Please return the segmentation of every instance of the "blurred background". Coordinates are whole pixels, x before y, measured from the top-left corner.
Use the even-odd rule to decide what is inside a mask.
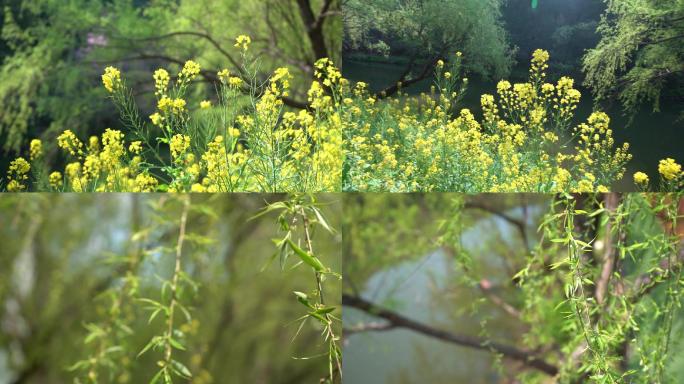
[[[0,199],[0,284],[0,384],[92,382],[79,369],[69,370],[78,362],[99,356],[101,344],[122,348],[109,351],[114,366],[100,370],[97,383],[146,383],[160,369],[155,362],[161,358],[162,351],[150,351],[137,356],[150,339],[165,327],[163,314],[148,323],[150,312],[141,298],[160,300],[161,282],[172,275],[182,205],[175,196],[124,194],[93,195],[53,194],[36,194],[27,196],[3,195]],[[314,357],[326,352],[327,345],[322,340],[317,325],[309,321],[298,331],[298,319],[305,312],[292,291],[310,292],[316,285],[310,269],[292,267],[295,261],[289,260],[282,270],[278,261],[268,264],[276,249],[271,239],[281,235],[274,213],[253,218],[266,204],[286,199],[283,195],[234,194],[206,196],[193,195],[187,222],[187,232],[182,259],[182,270],[193,283],[184,284],[185,290],[179,299],[193,317],[188,322],[177,312],[176,322],[187,350],[174,350],[174,356],[193,373],[192,383],[315,383],[328,374],[327,357]],[[340,236],[316,230],[312,238],[318,255],[334,270],[340,271]],[[339,229],[341,206],[335,195],[318,195],[317,200],[330,225]],[[334,279],[325,282],[331,306],[339,303],[341,282]],[[93,325],[107,330],[103,336],[93,332]],[[174,382],[189,382],[174,377]]]

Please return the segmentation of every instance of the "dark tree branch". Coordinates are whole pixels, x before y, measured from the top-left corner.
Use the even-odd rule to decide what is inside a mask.
[[[432,75],[432,70],[437,62],[438,58],[434,58],[434,59],[427,62],[419,74],[415,77],[408,79],[407,78],[411,71],[409,67],[394,84],[382,90],[375,95],[379,99],[383,99],[391,96],[397,93],[400,87],[399,84],[400,83],[402,87],[410,86],[427,78]]]
[[[510,216],[498,210],[492,208],[483,204],[476,202],[472,202],[470,201],[465,203],[464,208],[467,209],[478,209],[486,212],[496,216],[506,221],[510,224],[517,228],[519,232],[523,242],[528,252],[530,252],[528,239],[526,227],[526,223],[522,220],[517,219]]]
[[[368,332],[387,331],[396,328],[394,324],[390,323],[371,322],[369,323],[363,323],[356,325],[351,326],[343,329],[343,334],[345,338],[353,334],[357,333]]]
[[[533,368],[552,376],[558,374],[558,368],[530,352],[511,346],[467,335],[461,335],[437,329],[425,324],[415,321],[395,312],[383,308],[360,297],[343,294],[342,300],[343,305],[361,310],[375,316],[386,320],[395,327],[402,327],[437,339],[442,341],[467,347],[499,353],[508,358],[521,362],[528,367]]]
[[[193,31],[179,31],[162,35],[139,38],[124,37],[124,39],[131,41],[141,41],[139,42],[161,40],[177,36],[191,36],[198,37],[202,38],[206,40],[213,46],[224,56],[229,60],[234,67],[240,70],[240,66],[233,56],[228,52],[210,35],[206,33],[197,32]]]
[[[316,17],[313,12],[310,0],[297,0],[297,3],[300,15],[305,25],[307,36],[310,42],[316,60],[328,57],[329,56],[324,34],[323,33],[323,21],[327,16],[327,10],[334,0],[326,0],[324,6],[325,12]]]

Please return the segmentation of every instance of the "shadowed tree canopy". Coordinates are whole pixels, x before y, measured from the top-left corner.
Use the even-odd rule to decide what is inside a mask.
[[[586,74],[585,84],[592,88],[599,101],[614,97],[620,100],[626,110],[634,111],[641,103],[651,103],[656,112],[667,85],[676,97],[681,98],[682,81],[684,70],[684,2],[676,0],[663,1],[652,0],[626,1],[622,0],[606,0],[607,8],[598,27],[601,39],[596,47],[588,51],[583,60],[583,67]]]
[[[259,60],[262,80],[277,67],[287,66],[295,77],[292,95],[284,100],[289,106],[301,108],[306,106],[305,92],[313,75],[313,62],[326,56],[338,62],[340,58],[341,28],[339,13],[339,0],[191,0],[95,0],[7,0],[3,8],[0,67],[0,101],[3,106],[0,128],[4,151],[17,151],[27,136],[47,138],[65,129],[86,132],[93,127],[115,126],[117,121],[100,86],[99,76],[105,66],[114,65],[124,69],[133,88],[142,89],[135,84],[146,84],[143,93],[153,92],[150,70],[156,67],[176,69],[191,58],[202,65],[202,80],[212,89],[218,70],[226,68],[234,74],[240,73],[242,62],[239,50],[233,47],[236,36],[244,34],[252,37],[250,56]]]
[[[349,52],[362,52],[372,54],[406,56],[408,60],[406,71],[398,81],[404,82],[411,79],[424,78],[432,74],[431,69],[437,59],[450,57],[457,51],[462,52],[467,59],[466,64],[468,70],[482,75],[500,78],[506,75],[511,68],[513,51],[508,42],[507,34],[503,26],[501,16],[502,0],[465,0],[461,1],[441,0],[380,0],[371,2],[359,0],[344,0],[343,4],[344,12],[344,51]]]

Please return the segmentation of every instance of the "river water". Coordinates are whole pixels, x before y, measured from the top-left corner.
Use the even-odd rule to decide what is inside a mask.
[[[643,171],[651,175],[651,180],[656,180],[658,160],[668,157],[674,158],[679,164],[684,164],[684,121],[678,119],[682,106],[674,103],[663,103],[660,113],[653,113],[648,105],[639,111],[630,126],[620,106],[614,106],[605,110],[611,118],[611,125],[617,146],[629,141],[633,158],[627,166],[627,171],[624,178],[613,186],[612,191],[632,191],[634,187],[631,176],[636,171]],[[402,65],[382,62],[364,62],[347,59],[343,64],[343,75],[353,82],[362,81],[369,83],[372,90],[381,90],[394,83],[403,70]],[[469,80],[467,92],[462,101],[461,108],[468,108],[477,115],[481,113],[480,104],[480,95],[484,93],[496,94],[496,81],[486,80],[473,76]],[[576,124],[586,120],[593,110],[593,104],[590,91],[579,87],[580,82],[577,78],[575,82],[582,95],[575,117]],[[407,93],[414,94],[429,90],[433,79],[427,79],[406,89]],[[526,73],[526,68],[515,68],[514,73]],[[525,80],[511,77],[512,82]]]

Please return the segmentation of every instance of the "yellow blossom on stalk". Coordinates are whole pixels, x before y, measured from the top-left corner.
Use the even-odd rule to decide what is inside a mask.
[[[540,67],[544,66],[549,59],[549,55],[548,51],[540,49],[538,49],[533,52],[532,59],[532,67]]]
[[[178,98],[173,100],[173,107],[174,113],[178,114],[184,111],[185,110],[186,102],[184,99]]]
[[[155,113],[149,116],[151,121],[153,125],[159,125],[163,119],[163,118],[159,113]]]
[[[207,190],[207,188],[201,184],[197,183],[193,183],[191,187],[191,192],[196,193],[205,193]]]
[[[55,171],[49,175],[49,183],[52,189],[58,189],[62,187],[63,181],[62,173]]]
[[[667,158],[663,160],[660,160],[658,168],[659,173],[662,175],[665,180],[672,180],[676,179],[682,175],[682,167],[671,158]]]
[[[186,81],[191,81],[200,73],[201,69],[200,65],[194,61],[188,60],[185,64],[179,75],[178,80],[179,83]]]
[[[200,102],[200,108],[203,109],[207,109],[211,107],[211,102],[206,100]]]
[[[273,75],[270,80],[273,83],[280,81],[281,85],[285,89],[289,88],[289,81],[292,77],[289,72],[288,68],[282,67],[280,67],[275,70]]]
[[[509,90],[511,88],[511,84],[509,81],[505,80],[502,80],[497,83],[497,92],[500,94],[504,93],[504,92]]]
[[[444,62],[444,61],[440,59],[440,60],[437,61],[436,66],[439,68],[443,68],[445,63]]]
[[[83,144],[76,136],[71,130],[65,130],[57,139],[59,147],[63,149],[73,156],[81,156],[83,153]]]
[[[33,139],[30,143],[30,160],[33,161],[37,159],[42,156],[42,144],[41,140],[37,139]]]
[[[172,99],[164,95],[158,102],[157,106],[160,111],[164,113],[172,112],[174,114],[180,114],[185,111],[186,103],[184,99],[180,98]],[[154,115],[150,116],[154,124],[155,120],[159,121],[158,117]]]
[[[227,129],[227,133],[232,137],[239,137],[240,135],[240,130],[234,127],[231,127]]]
[[[241,78],[240,77],[232,76],[228,79],[228,85],[232,87],[237,88],[241,86],[243,82]]]
[[[230,76],[230,71],[227,69],[223,69],[217,73],[217,75],[220,81],[225,82],[227,82]]]
[[[158,96],[165,95],[167,90],[170,79],[169,73],[164,69],[159,69],[154,72],[153,77],[155,81],[155,86],[156,92],[154,93]]]
[[[23,157],[18,157],[10,163],[8,170],[8,179],[7,190],[10,192],[18,192],[26,189],[26,185],[24,184],[28,179],[28,174],[30,170],[30,165]]]
[[[91,153],[96,153],[100,151],[100,147],[99,138],[96,136],[92,136],[89,138],[88,145],[88,151]]]
[[[190,146],[190,139],[187,135],[177,134],[172,137],[170,144],[169,143],[172,156],[175,159],[179,158]]]
[[[137,175],[134,181],[134,185],[133,192],[153,192],[156,188],[159,182],[155,178],[146,173],[142,173]]]
[[[121,86],[121,76],[120,72],[116,67],[109,67],[105,68],[105,72],[102,76],[102,81],[104,86],[109,93],[113,93],[116,90]]]
[[[122,156],[124,155],[125,151],[123,139],[124,139],[124,134],[120,131],[107,128],[102,135],[102,139],[103,149],[99,156],[102,161],[104,166],[111,170],[118,165]]]
[[[247,51],[249,48],[250,43],[251,45],[251,39],[249,36],[245,35],[239,35],[236,39],[236,44],[235,42],[234,46],[243,50],[243,51]]]
[[[647,174],[639,171],[639,172],[634,173],[633,178],[635,183],[639,185],[647,185],[649,182],[649,178]]]
[[[98,180],[102,170],[102,165],[99,156],[95,154],[90,154],[86,156],[86,157],[83,163],[83,173],[87,178],[91,180]]]
[[[129,151],[130,152],[134,154],[140,154],[140,153],[142,150],[142,145],[141,141],[134,141],[132,142],[131,142],[128,149]]]

